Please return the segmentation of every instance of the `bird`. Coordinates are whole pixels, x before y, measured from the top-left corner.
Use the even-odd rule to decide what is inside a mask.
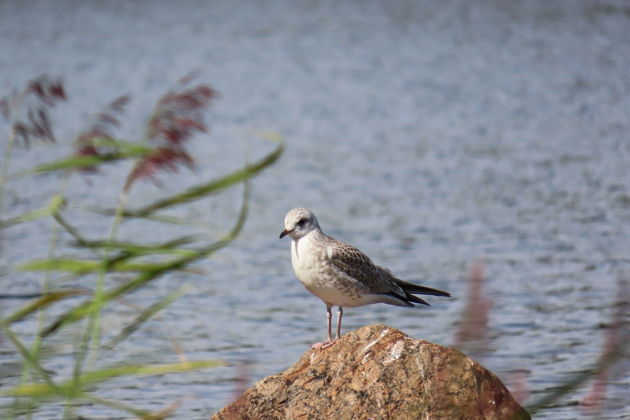
[[[412,283],[399,279],[388,269],[374,264],[371,259],[357,248],[325,234],[320,227],[318,220],[313,212],[305,208],[294,208],[287,213],[284,220],[284,228],[278,237],[281,239],[288,235],[291,239],[291,263],[295,275],[308,291],[322,300],[326,306],[328,335],[325,342],[312,344],[313,349],[324,349],[333,345],[340,337],[343,307],[355,307],[378,303],[382,303],[410,308],[418,304],[430,306],[424,299],[414,296],[417,294],[450,297],[448,292]],[[332,310],[333,306],[338,306],[336,333],[335,338],[332,337]]]

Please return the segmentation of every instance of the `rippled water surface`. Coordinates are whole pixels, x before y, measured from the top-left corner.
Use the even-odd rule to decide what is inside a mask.
[[[571,374],[590,367],[602,350],[620,279],[630,262],[630,9],[626,2],[452,2],[274,1],[267,2],[7,1],[0,3],[0,90],[3,95],[43,72],[64,77],[70,101],[54,111],[58,146],[17,150],[11,164],[15,171],[69,152],[71,136],[84,126],[87,117],[120,94],[131,92],[133,99],[119,135],[138,140],[153,103],[173,82],[194,69],[222,95],[207,115],[212,134],[195,140],[196,172],[163,177],[165,191],[150,185],[135,189],[131,205],[229,171],[272,150],[272,144],[256,139],[257,130],[272,130],[285,136],[287,149],[281,160],[252,183],[251,213],[241,237],[230,246],[197,266],[205,275],[172,274],[131,295],[134,299],[106,316],[106,334],[114,334],[137,313],[134,305],[147,306],[186,283],[190,291],[119,347],[109,362],[177,362],[169,337],[177,341],[188,359],[223,359],[232,365],[188,374],[111,381],[99,395],[156,410],[183,397],[176,418],[205,418],[233,399],[243,377],[251,382],[286,368],[325,333],[325,307],[295,280],[289,263],[289,240],[277,240],[286,211],[299,205],[313,209],[326,233],[354,244],[401,277],[451,291],[453,299],[430,298],[431,308],[408,309],[381,305],[346,310],[343,331],[380,321],[410,335],[446,345],[453,345],[468,293],[467,272],[472,260],[485,261],[484,294],[492,301],[485,350],[473,355],[510,385],[519,371],[531,402]],[[48,220],[3,231],[1,262],[4,267],[46,255]],[[59,188],[55,178],[9,183],[5,205],[11,215],[41,206]],[[240,191],[236,190],[201,202],[186,214],[220,233],[229,227],[239,206]],[[125,172],[101,178],[70,180],[76,206],[89,202],[113,206]],[[629,418],[630,372],[616,370],[607,391],[605,418]],[[571,420],[583,416],[578,403],[589,390],[585,387],[536,417]],[[55,357],[45,368],[66,377],[76,337],[66,332],[47,344],[68,357]],[[13,293],[40,292],[40,277],[27,274],[0,280]],[[13,352],[7,341],[0,341],[0,384],[16,382]],[[159,240],[174,233],[131,223],[122,227],[123,238]],[[74,222],[94,237],[104,237],[108,229],[78,211]],[[123,414],[99,407],[84,407],[87,416],[110,417]],[[25,301],[0,300],[4,314]],[[15,326],[24,333],[35,328],[35,319]],[[38,418],[59,418],[58,410],[44,410]]]

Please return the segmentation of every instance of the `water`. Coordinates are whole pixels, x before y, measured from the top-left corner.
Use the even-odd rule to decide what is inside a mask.
[[[447,345],[452,344],[466,301],[469,262],[483,258],[486,270],[485,294],[492,302],[486,351],[474,356],[508,383],[514,372],[524,370],[531,401],[554,387],[569,374],[587,368],[601,353],[617,290],[617,279],[628,269],[630,238],[630,117],[630,17],[625,2],[486,2],[482,5],[465,2],[294,2],[277,0],[258,4],[183,1],[173,2],[8,1],[0,4],[0,89],[5,93],[44,72],[64,76],[71,103],[54,111],[56,134],[60,139],[74,135],[93,111],[128,91],[134,96],[119,135],[137,140],[153,102],[180,77],[195,69],[223,95],[207,118],[213,133],[194,145],[199,170],[166,178],[164,191],[150,185],[135,189],[132,205],[221,174],[269,151],[273,146],[255,138],[256,130],[272,130],[285,135],[288,149],[278,164],[253,181],[252,210],[244,231],[233,245],[198,265],[205,276],[173,274],[134,294],[133,304],[147,306],[186,283],[191,290],[119,347],[109,362],[177,362],[177,356],[167,337],[177,340],[188,359],[223,359],[232,365],[188,374],[114,380],[98,394],[156,411],[183,397],[176,418],[204,418],[232,400],[241,376],[253,381],[286,368],[325,333],[325,308],[292,277],[288,241],[277,240],[286,211],[298,205],[314,210],[327,233],[355,245],[402,277],[451,291],[453,299],[431,298],[432,308],[412,310],[381,305],[346,310],[344,331],[380,321],[414,336]],[[2,266],[46,255],[48,245],[40,233],[51,225],[46,221],[3,231]],[[9,185],[6,203],[11,215],[42,205],[59,185],[26,179]],[[228,226],[238,208],[239,190],[197,204],[189,214],[219,232]],[[125,171],[101,181],[95,177],[91,185],[76,176],[69,185],[77,205],[90,201],[112,206]],[[607,390],[606,418],[628,418],[629,373],[619,370]],[[69,151],[69,140],[61,146],[17,151],[11,166],[18,170]],[[569,420],[582,416],[578,403],[588,391],[585,387],[536,417]],[[66,332],[48,344],[63,354],[45,366],[64,377],[76,337]],[[106,334],[115,334],[137,312],[123,303],[106,317]],[[1,279],[15,294],[40,291],[40,277],[30,275]],[[175,233],[130,223],[122,236],[169,237]],[[72,210],[76,224],[97,238],[107,231],[84,213]],[[14,356],[7,342],[0,342],[0,367],[9,373]],[[100,407],[84,407],[83,414],[108,417],[118,414]],[[1,301],[3,314],[24,302]],[[38,418],[58,418],[58,410],[44,410]],[[35,320],[15,327],[28,332]]]

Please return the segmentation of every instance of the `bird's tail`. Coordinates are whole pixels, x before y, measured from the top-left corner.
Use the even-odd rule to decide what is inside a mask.
[[[450,293],[445,291],[416,284],[407,282],[399,279],[395,279],[395,282],[406,292],[410,294],[419,294],[426,295],[441,296],[450,297]]]

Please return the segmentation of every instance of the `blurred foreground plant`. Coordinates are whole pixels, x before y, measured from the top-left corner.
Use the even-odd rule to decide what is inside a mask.
[[[526,410],[533,416],[542,411],[554,407],[564,398],[579,391],[587,382],[593,382],[589,392],[580,402],[583,415],[600,417],[606,402],[606,387],[611,377],[620,377],[627,373],[630,344],[630,277],[621,274],[618,279],[618,292],[614,306],[615,310],[608,328],[603,349],[598,359],[591,362],[590,366],[559,383],[551,390],[526,406]],[[455,337],[455,347],[472,352],[477,360],[485,356],[489,347],[488,340],[489,316],[493,301],[485,296],[486,292],[483,289],[485,277],[484,263],[480,260],[471,262],[468,278],[467,302],[458,325]],[[526,381],[529,369],[518,369],[513,372],[510,387],[513,395],[521,405],[530,394]]]
[[[277,143],[273,151],[254,162],[216,179],[209,180],[136,208],[128,209],[126,204],[132,188],[139,180],[150,179],[156,182],[159,174],[166,171],[177,172],[180,166],[194,168],[194,160],[186,148],[194,133],[205,133],[204,112],[216,94],[208,85],[194,83],[194,77],[188,75],[160,98],[148,121],[143,143],[118,140],[112,135],[130,98],[127,94],[113,100],[76,139],[72,156],[46,163],[9,176],[10,163],[14,145],[29,145],[36,140],[55,141],[48,113],[51,107],[66,99],[65,89],[60,79],[42,76],[30,82],[24,90],[0,99],[0,110],[10,124],[10,133],[6,142],[0,185],[0,228],[4,229],[45,218],[50,219],[52,225],[48,257],[25,263],[13,270],[44,273],[42,295],[9,314],[1,314],[0,328],[21,357],[22,375],[18,385],[0,390],[0,397],[13,397],[13,402],[9,404],[7,418],[24,415],[31,417],[46,403],[63,403],[63,418],[77,418],[76,407],[86,403],[116,408],[142,418],[164,418],[174,411],[176,404],[154,413],[98,397],[94,391],[97,384],[123,376],[158,375],[216,366],[222,364],[214,360],[188,361],[180,353],[180,363],[161,365],[130,365],[93,368],[100,353],[110,351],[119,343],[127,339],[145,322],[184,293],[183,289],[176,290],[143,310],[108,343],[101,344],[103,311],[131,293],[158,278],[176,270],[188,270],[190,265],[224,247],[237,237],[246,221],[248,206],[248,180],[275,162],[283,152],[283,144],[277,135],[270,139]],[[243,183],[242,203],[231,228],[222,238],[207,238],[203,235],[175,237],[158,243],[120,241],[116,239],[123,222],[131,218],[144,220],[148,223],[192,224],[187,220],[163,214],[162,211],[194,202]],[[72,173],[103,174],[107,166],[133,160],[133,165],[120,189],[116,209],[90,209],[109,223],[108,233],[99,239],[90,239],[64,214],[73,201],[67,190],[68,179]],[[59,193],[53,196],[48,205],[10,217],[4,217],[3,198],[7,181],[16,178],[51,174],[62,173]],[[79,341],[75,345],[72,373],[66,375],[46,369],[41,349],[42,341],[50,335],[78,324],[81,328]],[[58,238],[61,233],[74,239],[70,246],[85,250],[90,257],[58,258]],[[30,345],[13,328],[13,324],[37,313],[38,321]],[[53,273],[62,273],[70,279],[82,279],[82,289],[52,287],[50,278]],[[61,312],[52,322],[47,312],[59,305]],[[123,273],[125,278],[117,277],[115,286],[108,287],[107,278]],[[12,281],[6,274],[3,282]]]

